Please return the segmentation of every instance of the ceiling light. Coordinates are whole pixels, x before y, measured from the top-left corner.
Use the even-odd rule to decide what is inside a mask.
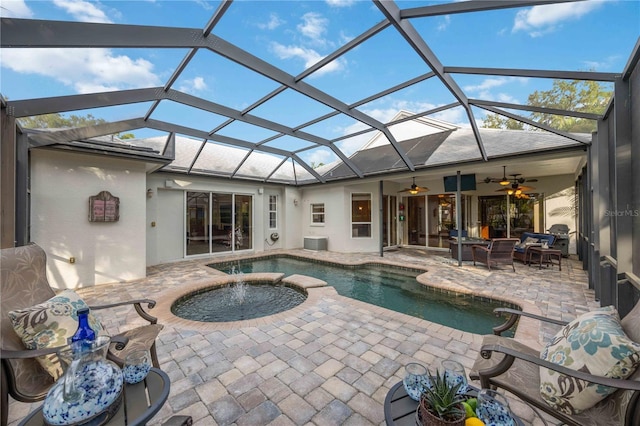
[[[506,174],[506,166],[503,166],[503,177],[501,181],[499,183],[500,185],[505,186],[509,185],[511,182],[507,179]]]

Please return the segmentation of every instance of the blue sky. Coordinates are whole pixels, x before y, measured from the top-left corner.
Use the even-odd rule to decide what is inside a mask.
[[[412,19],[412,24],[444,65],[457,66],[622,72],[640,33],[640,2],[635,0],[609,0],[572,3]],[[370,1],[235,1],[214,29],[213,33],[294,76],[382,20],[384,15]],[[4,97],[13,100],[158,86],[162,86],[187,53],[185,49],[2,49],[1,56],[0,91]],[[428,72],[429,68],[392,28],[387,29],[304,80],[348,105],[409,79]],[[91,2],[76,0],[30,1],[2,0],[2,17],[204,28],[220,2],[200,0],[165,1],[157,0]],[[277,88],[279,84],[207,51],[199,50],[172,88],[240,110]],[[435,78],[357,108],[382,122],[387,122],[401,109],[418,112],[453,102],[454,98]],[[552,81],[541,79],[453,75],[469,97],[525,104],[530,92],[550,89]],[[295,92],[288,90],[250,113],[261,117],[295,127],[330,111],[328,107]],[[210,131],[227,119],[213,114],[199,111],[171,102],[163,102],[151,117]],[[303,130],[327,139],[333,139],[366,127],[349,117],[341,115]],[[74,112],[114,120],[145,116],[151,104],[143,104]],[[236,123],[220,131],[223,135],[257,142],[274,135],[271,131],[240,123]],[[434,117],[464,126],[469,122],[461,107],[438,113]],[[330,162],[334,155],[325,147],[299,153],[306,161]],[[306,148],[309,143],[291,138],[280,138],[266,145],[281,148]],[[368,139],[367,135],[337,144],[349,154]],[[398,1],[400,9],[440,3],[426,1]],[[155,136],[157,132],[142,129],[134,132],[137,137]],[[476,121],[483,118],[482,110],[475,110]]]

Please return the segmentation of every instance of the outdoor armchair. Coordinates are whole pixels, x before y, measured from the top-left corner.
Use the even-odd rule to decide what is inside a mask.
[[[0,322],[0,352],[1,366],[0,425],[6,426],[8,418],[8,395],[21,402],[36,402],[44,399],[49,389],[54,384],[54,379],[35,358],[39,356],[56,353],[61,347],[29,349],[15,330],[9,313],[22,310],[27,311],[31,307],[45,303],[57,295],[50,286],[46,276],[46,255],[43,249],[34,243],[25,246],[0,250],[1,317]],[[156,352],[155,341],[163,325],[157,324],[156,318],[151,316],[143,309],[142,304],[146,304],[148,308],[153,308],[155,301],[144,299],[99,306],[91,306],[92,311],[130,304],[134,306],[137,313],[150,323],[112,337],[112,343],[108,354],[108,358],[121,365],[126,352],[143,347],[150,350],[155,368],[159,366]],[[40,324],[45,319],[41,316],[28,320],[33,324]]]
[[[513,326],[521,316],[525,316],[563,326],[569,323],[506,308],[497,308],[496,312],[509,314],[506,324],[494,328],[495,335],[484,336],[480,353],[470,373],[470,379],[480,380],[482,388],[502,388],[534,407],[541,410],[568,425],[579,426],[591,426],[612,425],[636,426],[640,424],[640,369],[636,370],[632,375],[625,379],[616,379],[592,374],[547,361],[541,358],[541,352],[512,338],[499,335]],[[549,405],[541,396],[541,367],[560,373],[571,379],[563,382],[564,386],[572,386],[573,380],[578,379],[614,388],[615,392],[588,408],[578,413],[567,413]],[[621,322],[622,328],[628,337],[635,342],[640,341],[640,302]]]
[[[471,248],[472,252],[472,256],[474,267],[476,262],[485,263],[490,271],[492,265],[505,264],[510,264],[515,272],[515,268],[513,260],[513,253],[515,245],[519,241],[518,239],[504,238],[494,238],[488,247],[479,245],[473,245]]]

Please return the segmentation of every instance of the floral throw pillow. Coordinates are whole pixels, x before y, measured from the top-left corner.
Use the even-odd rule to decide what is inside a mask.
[[[621,327],[619,315],[612,305],[582,315],[564,327],[542,351],[540,358],[574,370],[578,370],[595,375],[619,379],[625,379],[633,373],[640,363],[640,344],[628,338]],[[540,368],[540,388],[541,396],[551,407],[568,414],[576,414],[595,405],[609,395],[613,393],[616,389],[573,378],[545,368]]]
[[[34,306],[9,312],[8,315],[16,332],[28,349],[38,349],[59,347],[67,345],[67,339],[73,336],[78,326],[77,310],[88,306],[74,290],[65,290],[47,301]],[[54,379],[58,379],[63,373],[62,366],[56,353],[36,358],[42,366]],[[96,335],[104,334],[104,329],[98,320],[90,313],[89,322]]]

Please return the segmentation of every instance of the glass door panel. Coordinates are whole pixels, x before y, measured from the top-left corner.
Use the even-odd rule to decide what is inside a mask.
[[[418,196],[416,197],[407,197],[407,212],[408,244],[413,245],[419,245],[426,246],[426,227],[425,204],[425,196]]]
[[[247,250],[252,248],[252,196],[244,195],[235,195],[235,226],[232,240],[235,250]]]
[[[187,192],[186,196],[187,198],[186,239],[186,254],[189,255],[209,253],[209,193],[199,192]]]
[[[232,250],[232,219],[233,215],[232,208],[232,194],[222,194],[212,193],[212,252],[227,252]]]
[[[397,218],[397,196],[391,196],[383,195],[383,236],[382,234],[383,247],[396,246],[397,244],[397,226],[396,222]]]

